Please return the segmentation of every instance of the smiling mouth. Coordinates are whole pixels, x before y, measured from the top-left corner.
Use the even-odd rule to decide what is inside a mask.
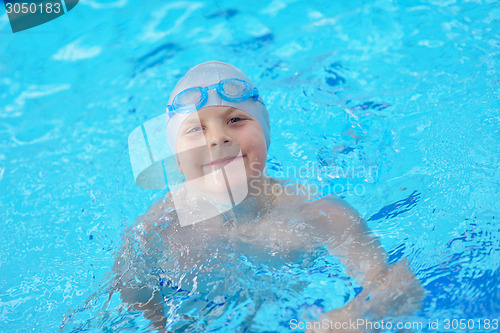
[[[212,163],[205,164],[205,166],[213,166],[223,164],[227,164],[233,161],[246,156],[247,155],[241,155],[243,156],[239,156],[227,157],[223,158],[210,162]]]

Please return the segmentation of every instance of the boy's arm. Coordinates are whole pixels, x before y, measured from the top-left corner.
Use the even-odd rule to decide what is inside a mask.
[[[165,207],[164,202],[158,201],[152,205],[146,214],[138,218],[134,228],[128,229],[122,237],[122,245],[115,259],[113,270],[116,274],[116,278],[113,291],[117,290],[120,294],[122,302],[142,312],[144,316],[158,332],[167,332],[165,328],[166,320],[164,313],[164,302],[160,291],[157,287],[153,287],[151,281],[146,281],[150,269],[154,266],[155,255],[161,256],[155,250],[161,241],[161,246],[165,246],[166,240],[158,239],[159,235],[151,231],[148,234],[146,225],[150,225],[153,220],[156,224],[164,222],[165,216],[161,217],[165,211]]]
[[[395,316],[409,314],[421,308],[421,301],[425,297],[424,290],[419,281],[411,271],[407,268],[405,259],[389,267],[387,260],[387,255],[376,236],[372,234],[365,221],[356,210],[339,198],[331,196],[326,196],[307,208],[311,213],[315,212],[316,217],[320,222],[318,227],[331,236],[328,243],[329,252],[338,257],[347,269],[347,273],[355,278],[357,283],[363,287],[363,291],[344,307],[340,309],[336,309],[326,314],[327,318],[336,321],[346,321],[369,317],[376,320],[388,315]]]
[[[133,244],[138,240],[131,235],[131,231],[127,231],[130,232],[124,236],[121,249],[115,259],[113,270],[116,275],[113,291],[118,291],[123,303],[143,313],[144,317],[150,321],[152,326],[159,332],[165,332],[166,317],[164,315],[164,303],[160,291],[156,288],[152,287],[151,281],[147,281],[148,269],[147,258],[139,256],[145,256],[144,251],[140,254],[136,252],[136,248],[139,244]]]
[[[120,292],[120,296],[123,302],[142,312],[145,318],[151,322],[151,326],[159,332],[163,333],[166,332],[166,318],[164,314],[164,304],[160,291],[144,285],[143,286],[135,285],[137,286],[123,285],[116,288]]]

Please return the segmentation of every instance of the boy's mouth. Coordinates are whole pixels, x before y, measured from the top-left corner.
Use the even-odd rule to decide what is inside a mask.
[[[246,156],[247,155],[244,155],[240,156],[231,156],[218,159],[213,161],[209,163],[204,165],[205,166],[213,166],[223,164],[227,164],[239,158],[242,158]]]

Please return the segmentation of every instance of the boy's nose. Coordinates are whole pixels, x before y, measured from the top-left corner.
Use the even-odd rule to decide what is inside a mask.
[[[213,147],[218,145],[222,145],[231,143],[232,139],[230,137],[223,128],[219,127],[218,128],[214,128],[210,130],[205,133],[208,146]]]

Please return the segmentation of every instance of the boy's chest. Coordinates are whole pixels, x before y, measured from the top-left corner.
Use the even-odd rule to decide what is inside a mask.
[[[197,225],[193,228],[183,227],[171,238],[178,248],[183,248],[183,253],[197,253],[201,255],[205,254],[211,257],[213,253],[237,251],[243,254],[255,255],[261,257],[280,257],[287,260],[291,260],[328,239],[330,235],[321,228],[317,217],[304,213],[298,203],[289,205],[264,216],[261,220],[248,223],[235,223],[229,227],[220,227]]]
[[[312,217],[302,213],[299,209],[291,209],[287,211],[279,211],[269,215],[264,216],[259,222],[251,224],[243,224],[236,226],[232,232],[228,233],[227,237],[234,239],[248,249],[265,254],[269,254],[272,256],[281,255],[292,258],[294,254],[301,253],[317,245],[325,240],[327,235],[319,231],[317,227],[317,221]]]

